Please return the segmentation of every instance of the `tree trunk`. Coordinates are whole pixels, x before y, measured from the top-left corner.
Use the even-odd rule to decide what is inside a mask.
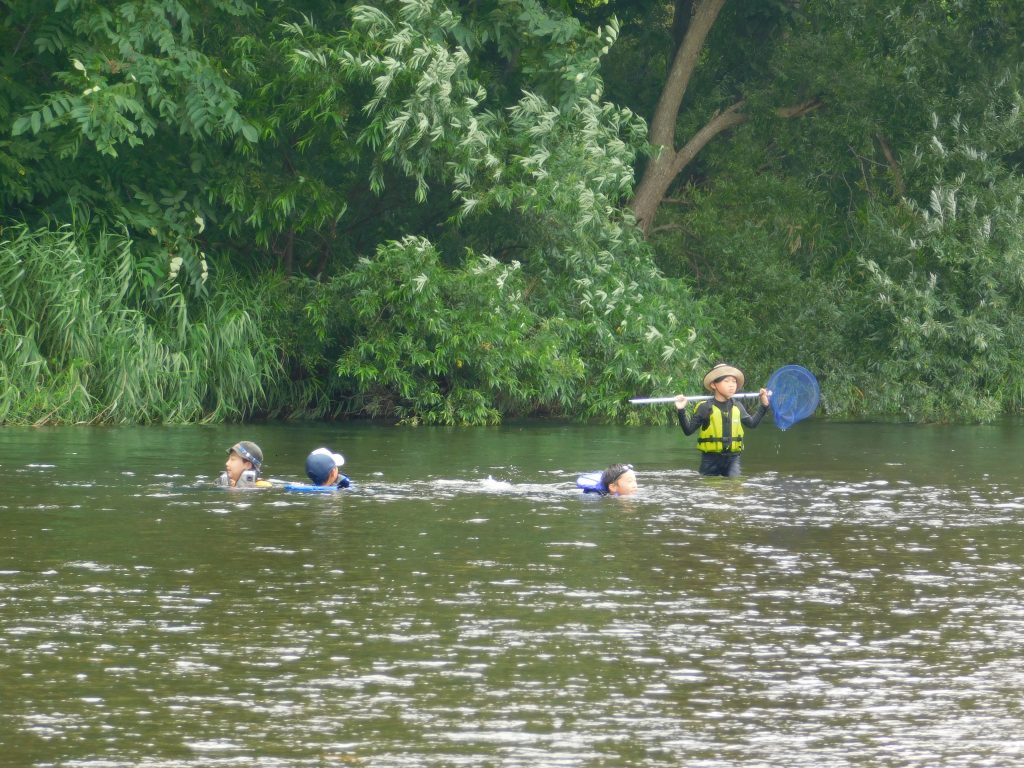
[[[746,121],[742,100],[717,113],[679,150],[675,150],[675,133],[682,101],[708,35],[727,0],[675,0],[676,16],[688,14],[688,18],[673,18],[673,34],[683,34],[650,125],[649,140],[655,151],[635,191],[632,207],[635,217],[645,236],[649,233],[656,214],[672,183],[708,143],[718,135]],[[782,119],[800,117],[818,108],[821,104],[816,98],[795,105],[776,109],[775,114]]]
[[[649,138],[657,153],[649,163],[637,188],[632,208],[643,231],[647,233],[659,205],[673,179],[685,164],[677,168],[680,158],[686,147],[678,154],[675,149],[675,129],[681,104],[708,34],[726,0],[697,0],[692,6],[692,13],[681,44],[678,48],[651,123]],[[691,9],[691,3],[677,3],[677,12]],[[681,25],[673,24],[678,29]]]
[[[746,121],[748,117],[741,111],[745,102],[739,101],[724,111],[717,113],[677,152],[669,148],[663,148],[660,154],[651,160],[640,183],[637,187],[632,208],[645,236],[649,231],[654,217],[672,182],[714,137],[727,130]]]

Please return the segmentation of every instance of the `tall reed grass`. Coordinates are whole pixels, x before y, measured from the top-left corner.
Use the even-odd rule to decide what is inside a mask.
[[[214,288],[207,297],[186,296],[179,284],[167,281],[159,288],[142,285],[129,237],[106,233],[87,239],[66,228],[31,231],[21,224],[0,229],[0,423],[31,424],[94,423],[167,423],[242,419],[267,410],[268,390],[282,375],[277,355],[267,340],[258,315],[261,304],[236,289]]]

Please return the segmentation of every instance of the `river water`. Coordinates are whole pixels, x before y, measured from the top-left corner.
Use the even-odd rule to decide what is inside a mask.
[[[767,422],[749,436],[742,479],[699,478],[695,443],[676,428],[630,428],[536,423],[464,430],[326,424],[193,427],[0,429],[0,765],[36,768],[263,766],[1003,766],[1024,764],[1024,476],[1021,422],[979,427],[844,424],[810,420],[781,433]],[[269,476],[301,481],[304,455],[319,444],[343,452],[354,489],[328,497],[212,488],[229,445],[242,438],[262,444]],[[618,461],[635,463],[641,490],[629,499],[586,497],[574,488],[575,475]]]

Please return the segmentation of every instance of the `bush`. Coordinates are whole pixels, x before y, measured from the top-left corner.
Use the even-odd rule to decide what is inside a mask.
[[[0,376],[5,384],[0,394],[0,422],[33,424],[183,422],[248,417],[265,408],[265,384],[275,378],[280,368],[258,320],[259,302],[248,300],[236,290],[188,299],[181,285],[172,279],[155,286],[150,266],[136,260],[129,238],[102,233],[91,242],[65,228],[32,232],[19,225],[6,228],[0,243]]]

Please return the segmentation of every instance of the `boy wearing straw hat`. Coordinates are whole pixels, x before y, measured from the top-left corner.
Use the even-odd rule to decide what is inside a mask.
[[[704,387],[714,395],[712,399],[702,401],[691,414],[686,411],[687,397],[681,394],[675,398],[678,419],[684,434],[690,435],[699,430],[698,447],[702,455],[699,471],[701,475],[736,477],[740,475],[740,456],[743,449],[744,427],[752,429],[758,425],[769,409],[769,391],[763,387],[759,391],[760,408],[751,416],[733,396],[744,383],[744,375],[739,369],[724,363],[718,363],[703,378]]]

